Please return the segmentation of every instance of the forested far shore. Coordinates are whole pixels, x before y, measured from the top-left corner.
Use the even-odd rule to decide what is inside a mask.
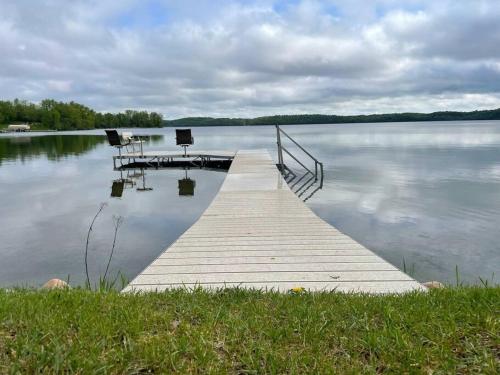
[[[190,117],[173,120],[163,120],[164,126],[240,126],[263,125],[326,124],[351,123],[392,122],[440,121],[481,120],[500,120],[500,108],[492,110],[485,110],[465,112],[444,111],[429,113],[399,113],[343,116],[335,115],[312,114],[282,115],[267,116],[254,118],[223,118],[201,117]]]
[[[429,113],[400,113],[340,116],[341,115],[308,114],[264,116],[253,118],[224,118],[202,117],[189,117],[172,120],[164,120],[161,114],[154,112],[128,110],[118,113],[104,113],[98,112],[86,106],[72,101],[67,103],[46,99],[37,104],[16,99],[12,101],[0,101],[0,126],[5,126],[9,124],[26,123],[33,125],[35,130],[49,129],[58,130],[90,129],[99,128],[157,127],[192,126],[235,126],[321,124],[392,122],[441,121],[478,120],[500,120],[500,109],[472,111],[468,112],[444,111]]]
[[[106,128],[135,127],[161,127],[163,123],[162,115],[158,113],[154,112],[127,110],[122,113],[103,113],[97,112],[90,108],[74,102],[65,103],[49,99],[44,100],[39,104],[32,103],[16,99],[13,101],[0,101],[0,124],[25,123],[33,124],[38,127],[45,129],[64,130],[83,129]]]

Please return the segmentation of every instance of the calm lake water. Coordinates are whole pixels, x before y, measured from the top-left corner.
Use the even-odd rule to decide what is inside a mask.
[[[498,282],[500,259],[500,121],[444,122],[288,126],[283,128],[325,164],[325,185],[306,203],[322,218],[398,267],[403,268],[420,281],[434,280],[455,283],[457,267],[461,281],[477,283],[480,277]],[[80,284],[85,280],[84,255],[86,234],[90,223],[102,202],[108,204],[96,221],[90,240],[88,260],[92,283],[104,273],[112,246],[114,218],[121,216],[124,221],[119,229],[117,244],[110,266],[112,276],[120,270],[129,280],[142,270],[197,219],[215,196],[225,177],[225,172],[198,170],[147,170],[144,176],[128,176],[134,184],[125,184],[123,191],[112,182],[120,178],[120,172],[113,171],[112,156],[116,151],[108,146],[102,130],[95,131],[15,135],[0,135],[0,285],[38,285],[53,277],[69,279],[72,284]],[[266,147],[275,155],[275,128],[264,127],[234,127],[194,128],[195,149],[231,150]],[[145,149],[176,150],[173,128],[131,130],[136,134],[151,135]],[[187,177],[195,181],[194,196],[179,196],[178,181]]]

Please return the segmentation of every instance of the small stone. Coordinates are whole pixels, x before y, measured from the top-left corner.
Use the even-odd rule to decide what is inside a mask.
[[[428,281],[430,282],[426,282],[422,284],[429,289],[439,289],[444,288],[444,286],[441,282],[435,281]]]
[[[69,284],[66,282],[62,280],[58,279],[52,279],[48,281],[42,286],[42,289],[59,289],[70,288]]]

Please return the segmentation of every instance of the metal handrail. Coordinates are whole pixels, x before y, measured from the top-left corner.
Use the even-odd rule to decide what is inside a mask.
[[[317,162],[320,162],[306,150],[292,138],[283,130],[278,126],[280,125],[276,125],[277,128],[279,132],[280,132],[284,135],[290,140],[305,153],[312,159]]]
[[[277,125],[275,125],[277,133],[278,159],[278,165],[281,172],[283,173],[285,168],[288,169],[285,165],[283,161],[283,150],[288,155],[294,160],[309,173],[313,175],[314,179],[314,182],[320,181],[319,185],[319,189],[321,189],[323,185],[324,175],[323,167],[323,163],[316,158],[289,135]],[[310,170],[310,169],[288,150],[282,145],[281,138],[282,133],[286,137],[310,158],[315,162],[314,172]],[[301,177],[292,187],[294,186],[306,176]],[[300,191],[303,186],[299,189]]]
[[[317,175],[317,171],[316,173],[314,173],[299,160],[289,151],[284,147],[282,145],[282,150],[284,151],[293,159],[306,170],[312,174]]]

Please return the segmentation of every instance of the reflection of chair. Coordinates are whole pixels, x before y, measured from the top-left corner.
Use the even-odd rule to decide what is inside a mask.
[[[179,197],[180,196],[194,196],[194,190],[196,183],[195,181],[189,178],[183,178],[185,179],[178,180]]]
[[[111,197],[117,198],[121,198],[123,196],[124,190],[129,189],[133,189],[137,184],[135,180],[140,177],[144,178],[143,179],[143,185],[145,184],[144,175],[143,169],[138,172],[134,169],[135,170],[126,170],[126,176],[124,176],[124,171],[120,170],[120,178],[112,181],[111,193]],[[144,189],[138,189],[141,190],[152,190],[144,187]]]
[[[144,169],[141,169],[140,171],[142,178],[142,187],[137,187],[136,190],[139,191],[150,191],[154,189],[152,188],[146,187],[145,174]]]
[[[194,140],[191,133],[191,129],[176,129],[176,144],[179,145],[184,148],[184,156],[186,156],[186,148],[190,145],[194,144]]]
[[[121,179],[119,180],[117,180],[113,181],[111,195],[111,197],[114,197],[121,198],[124,190],[124,187],[125,181]]]

